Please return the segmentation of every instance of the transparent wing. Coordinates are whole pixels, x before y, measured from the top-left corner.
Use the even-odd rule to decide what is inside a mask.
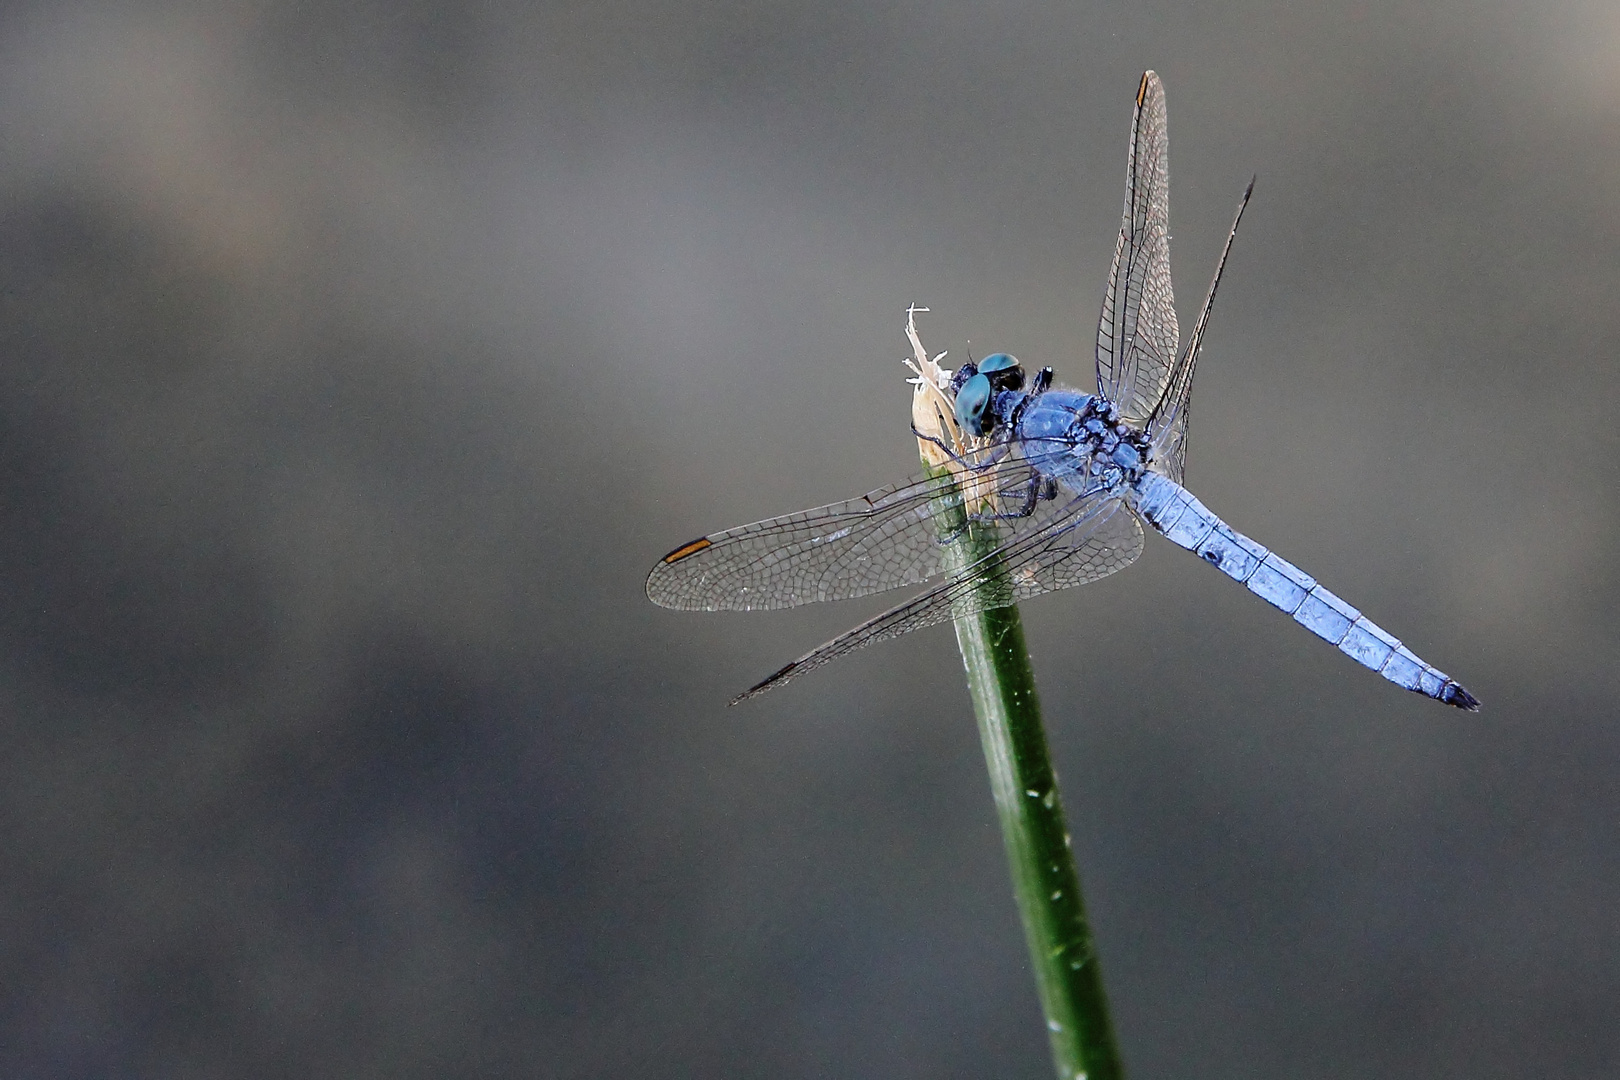
[[[1160,399],[1177,352],[1178,335],[1168,255],[1168,159],[1166,115],[1162,84],[1154,71],[1146,71],[1139,88],[1127,163],[1127,188],[1121,227],[1098,327],[1097,370],[1099,392],[1119,407],[1125,418],[1139,425],[1145,422]]]
[[[943,571],[949,530],[941,521],[961,520],[965,503],[955,478],[924,474],[860,497],[750,524],[699,538],[667,554],[652,570],[645,584],[649,598],[661,606],[682,610],[768,610],[860,596],[925,581]],[[1011,514],[1026,507],[1038,459],[1071,453],[1055,444],[1032,445],[1026,442],[989,448],[971,472],[970,511],[981,514]],[[1058,509],[1054,500],[1043,500],[1026,516],[996,523],[1008,537],[1044,529]]]
[[[1096,496],[1072,499],[1040,529],[1022,534],[938,585],[864,623],[785,666],[732,701],[732,705],[775,688],[800,675],[865,646],[966,614],[1006,606],[1033,596],[1098,580],[1132,563],[1143,549],[1143,532],[1135,516],[1114,497]],[[990,573],[1004,566],[1005,576]]]
[[[1200,314],[1186,346],[1167,382],[1162,399],[1157,404],[1147,426],[1154,448],[1154,467],[1179,484],[1183,482],[1187,431],[1190,409],[1190,392],[1194,371],[1217,291],[1241,218],[1253,191],[1255,181],[1252,177],[1238,207],[1222,251]]]

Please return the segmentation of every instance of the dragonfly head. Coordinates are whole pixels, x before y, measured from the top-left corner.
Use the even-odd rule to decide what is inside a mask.
[[[977,364],[967,363],[953,377],[952,386],[955,391],[955,414],[958,425],[969,434],[980,436],[988,434],[1000,424],[1008,420],[1025,384],[1025,372],[1015,357],[1006,353],[994,353]]]
[[[1009,353],[995,353],[987,357],[976,366],[978,374],[986,376],[996,391],[1014,391],[1021,390],[1025,383],[1025,373],[1018,360]]]

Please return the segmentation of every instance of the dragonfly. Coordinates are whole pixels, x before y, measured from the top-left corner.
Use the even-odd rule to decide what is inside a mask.
[[[1183,485],[1192,379],[1222,273],[1254,185],[1252,179],[1240,202],[1197,321],[1185,344],[1180,344],[1169,267],[1167,123],[1163,85],[1154,71],[1146,71],[1137,91],[1128,150],[1125,206],[1098,324],[1095,395],[1054,385],[1051,367],[1028,375],[1016,357],[998,352],[950,373],[928,359],[914,330],[915,306],[908,327],[917,355],[919,394],[930,389],[941,404],[932,433],[912,422],[925,458],[937,464],[908,480],[851,499],[703,536],[673,549],[651,569],[645,589],[654,603],[677,610],[768,610],[855,597],[931,582],[930,587],[794,660],[733,699],[732,704],[760,695],[857,649],[927,626],[1101,579],[1133,563],[1144,547],[1144,526],[1194,554],[1351,658],[1402,688],[1469,711],[1479,711],[1479,699],[1299,568],[1222,521]],[[969,532],[986,541],[962,553]]]

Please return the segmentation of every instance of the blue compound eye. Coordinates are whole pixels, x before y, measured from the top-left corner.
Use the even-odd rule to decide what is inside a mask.
[[[957,393],[955,401],[955,415],[958,425],[970,434],[977,436],[988,432],[987,414],[992,392],[990,381],[982,372],[969,379]]]
[[[994,389],[1001,390],[1020,390],[1024,384],[1024,372],[1016,357],[1006,353],[996,353],[985,358],[978,366],[978,372],[988,377]]]

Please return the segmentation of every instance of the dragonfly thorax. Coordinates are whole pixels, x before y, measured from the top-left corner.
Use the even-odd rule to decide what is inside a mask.
[[[1047,479],[1078,491],[1135,482],[1146,472],[1149,446],[1146,435],[1123,420],[1118,407],[1102,396],[1051,387],[1051,368],[1042,369],[1026,389],[1025,372],[1012,355],[998,352],[975,364],[965,364],[951,380],[957,422],[967,435],[988,439],[989,445],[1011,442],[1020,444],[1024,455]]]
[[[1010,404],[1011,435],[1021,446],[1023,455],[1043,473],[1066,486],[1082,488],[1109,487],[1136,481],[1147,470],[1148,442],[1146,435],[1123,420],[1114,404],[1101,397],[1070,390],[1058,389],[1025,396],[1027,400]]]

